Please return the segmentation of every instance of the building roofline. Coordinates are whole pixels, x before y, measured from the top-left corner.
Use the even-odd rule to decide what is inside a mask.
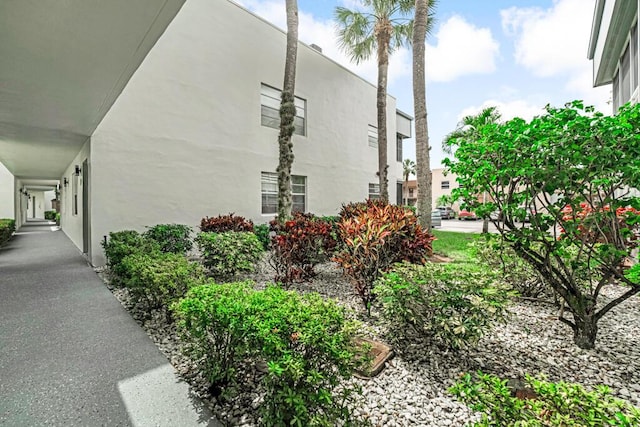
[[[326,59],[345,71],[361,80],[372,87],[377,89],[377,85],[371,82],[337,62],[331,58],[325,55],[321,52],[307,44],[299,40],[298,39],[298,43],[311,51],[316,54]],[[288,33],[271,22],[261,17],[245,7],[238,3],[234,0],[227,0],[228,2],[242,10],[261,21],[267,24],[283,34],[287,34]],[[396,97],[387,93],[387,97],[388,96],[396,101]]]
[[[411,121],[415,120],[413,119],[415,118],[399,109],[396,109],[396,113],[401,116]]]
[[[602,21],[604,7],[605,5],[605,0],[596,0],[594,8],[594,13],[587,55],[588,59],[593,59],[594,57],[596,47],[599,33]]]

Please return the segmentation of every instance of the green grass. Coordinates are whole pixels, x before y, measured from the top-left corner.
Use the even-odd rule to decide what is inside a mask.
[[[457,261],[469,261],[474,259],[469,246],[470,243],[484,238],[481,234],[473,233],[465,233],[448,231],[432,230],[433,235],[438,239],[433,242],[433,249],[434,253],[451,258]]]

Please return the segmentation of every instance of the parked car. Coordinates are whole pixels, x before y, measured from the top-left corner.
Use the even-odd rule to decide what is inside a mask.
[[[433,210],[431,214],[431,226],[432,228],[437,226],[439,227],[443,226],[441,221],[442,219],[440,210]]]
[[[455,217],[455,211],[450,207],[443,206],[436,207],[436,209],[440,211],[441,217],[443,219],[454,219]]]
[[[464,209],[461,209],[459,213],[458,214],[458,220],[477,220],[478,218],[475,213],[475,212]]]

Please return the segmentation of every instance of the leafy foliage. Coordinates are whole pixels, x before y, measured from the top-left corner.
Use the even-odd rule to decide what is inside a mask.
[[[455,160],[444,160],[450,170],[457,175],[462,188],[453,191],[480,216],[489,217],[491,212],[500,211],[505,222],[496,224],[505,241],[509,243],[517,254],[531,264],[566,304],[570,318],[561,316],[560,320],[573,329],[575,343],[582,348],[594,348],[597,331],[597,322],[616,305],[640,292],[640,285],[628,279],[624,273],[624,260],[630,257],[638,242],[636,237],[640,231],[639,215],[632,209],[640,209],[640,199],[629,189],[640,188],[640,177],[637,160],[640,156],[640,105],[628,105],[621,108],[616,116],[605,116],[575,100],[562,108],[547,107],[546,113],[527,122],[517,118],[501,124],[495,123],[484,126],[473,141],[462,138],[453,139],[451,143],[455,151]],[[601,288],[613,281],[626,285],[620,296],[606,304],[597,306]],[[528,225],[519,224],[516,220],[524,216],[528,207],[536,208]],[[481,204],[476,196],[485,192],[491,202]],[[621,209],[625,212],[623,221],[617,216]]]
[[[336,247],[336,241],[332,234],[332,225],[313,215],[296,212],[291,219],[282,223],[275,220],[270,223],[271,229],[275,234],[271,240],[272,254],[269,261],[276,273],[274,280],[286,286],[290,286],[293,282],[309,280],[315,276],[315,266],[328,260]]]
[[[404,261],[416,263],[424,263],[426,258],[432,255],[431,243],[434,238],[420,227],[415,216],[409,211],[399,206],[385,205],[369,200],[365,205],[354,205],[347,208],[343,207],[342,219],[338,227],[343,246],[334,258],[353,282],[356,292],[363,302],[365,309],[369,310],[373,299],[372,288],[374,282],[382,272],[387,271],[393,263]]]
[[[168,309],[172,303],[185,295],[188,289],[196,285],[202,284],[204,280],[204,270],[199,263],[191,262],[182,254],[156,252],[152,253],[135,252],[125,257],[119,265],[122,272],[121,281],[122,286],[128,288],[135,301],[142,304],[145,309],[163,309],[168,315]]]
[[[220,215],[217,217],[206,217],[201,220],[200,228],[202,232],[212,232],[219,233],[231,231],[238,232],[254,232],[254,225],[252,221],[248,220],[241,216],[237,216],[232,213],[226,215]]]
[[[160,250],[158,243],[152,240],[146,239],[141,234],[134,230],[124,230],[116,232],[110,232],[108,240],[101,243],[104,251],[110,274],[111,283],[114,285],[121,285],[123,279],[126,279],[128,272],[127,268],[122,266],[122,262],[124,258],[135,253],[144,253],[151,254]]]
[[[2,244],[10,239],[15,231],[15,220],[11,219],[0,219],[0,244]]]
[[[156,241],[160,247],[160,251],[167,253],[171,253],[186,254],[192,249],[193,243],[190,238],[192,230],[189,226],[181,224],[158,224],[147,229],[143,236],[148,239]]]
[[[256,235],[250,232],[236,232],[230,231],[221,233],[203,232],[198,234],[196,238],[196,242],[201,252],[204,264],[209,270],[214,277],[223,278],[231,278],[241,272],[250,272],[254,271],[256,263],[258,262],[263,252],[263,247]]]
[[[265,251],[270,249],[270,242],[271,238],[270,233],[270,226],[267,224],[259,224],[254,227],[254,233],[262,245]]]
[[[44,212],[44,218],[47,220],[55,220],[56,218],[56,213],[58,213],[54,210],[49,210]]]
[[[513,294],[508,287],[502,284],[498,276],[488,270],[476,268],[466,264],[427,264],[422,266],[405,263],[397,265],[378,279],[373,292],[377,295],[382,306],[382,313],[396,335],[409,337],[412,332],[435,339],[449,347],[457,349],[475,344],[490,328],[495,322],[504,321],[507,315],[507,305]]]
[[[473,425],[479,427],[518,425],[535,427],[550,426],[562,427],[575,426],[611,426],[630,427],[640,424],[640,409],[636,408],[624,401],[611,396],[609,388],[601,385],[592,391],[585,390],[582,386],[563,382],[554,383],[546,381],[542,378],[537,379],[526,375],[526,384],[529,389],[527,398],[521,398],[508,386],[508,382],[492,375],[484,374],[480,372],[475,377],[466,373],[450,390],[455,396],[474,410],[482,413],[482,420]]]
[[[356,325],[345,320],[344,310],[333,302],[324,300],[317,294],[302,295],[271,286],[263,291],[253,291],[248,283],[233,283],[220,285],[203,286],[192,289],[185,298],[176,305],[176,310],[197,358],[208,379],[221,384],[232,382],[238,366],[249,358],[266,361],[269,370],[263,380],[267,393],[262,408],[264,425],[331,425],[349,420],[350,415],[345,403],[355,390],[341,384],[341,380],[350,377],[356,362],[352,336]]]

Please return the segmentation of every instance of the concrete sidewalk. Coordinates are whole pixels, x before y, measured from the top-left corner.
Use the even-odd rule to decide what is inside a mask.
[[[0,425],[15,426],[61,425],[90,426],[218,426],[199,400],[189,395],[188,386],[179,380],[167,360],[104,285],[73,244],[61,231],[53,231],[50,223],[34,221],[22,227],[9,243],[0,248]]]

